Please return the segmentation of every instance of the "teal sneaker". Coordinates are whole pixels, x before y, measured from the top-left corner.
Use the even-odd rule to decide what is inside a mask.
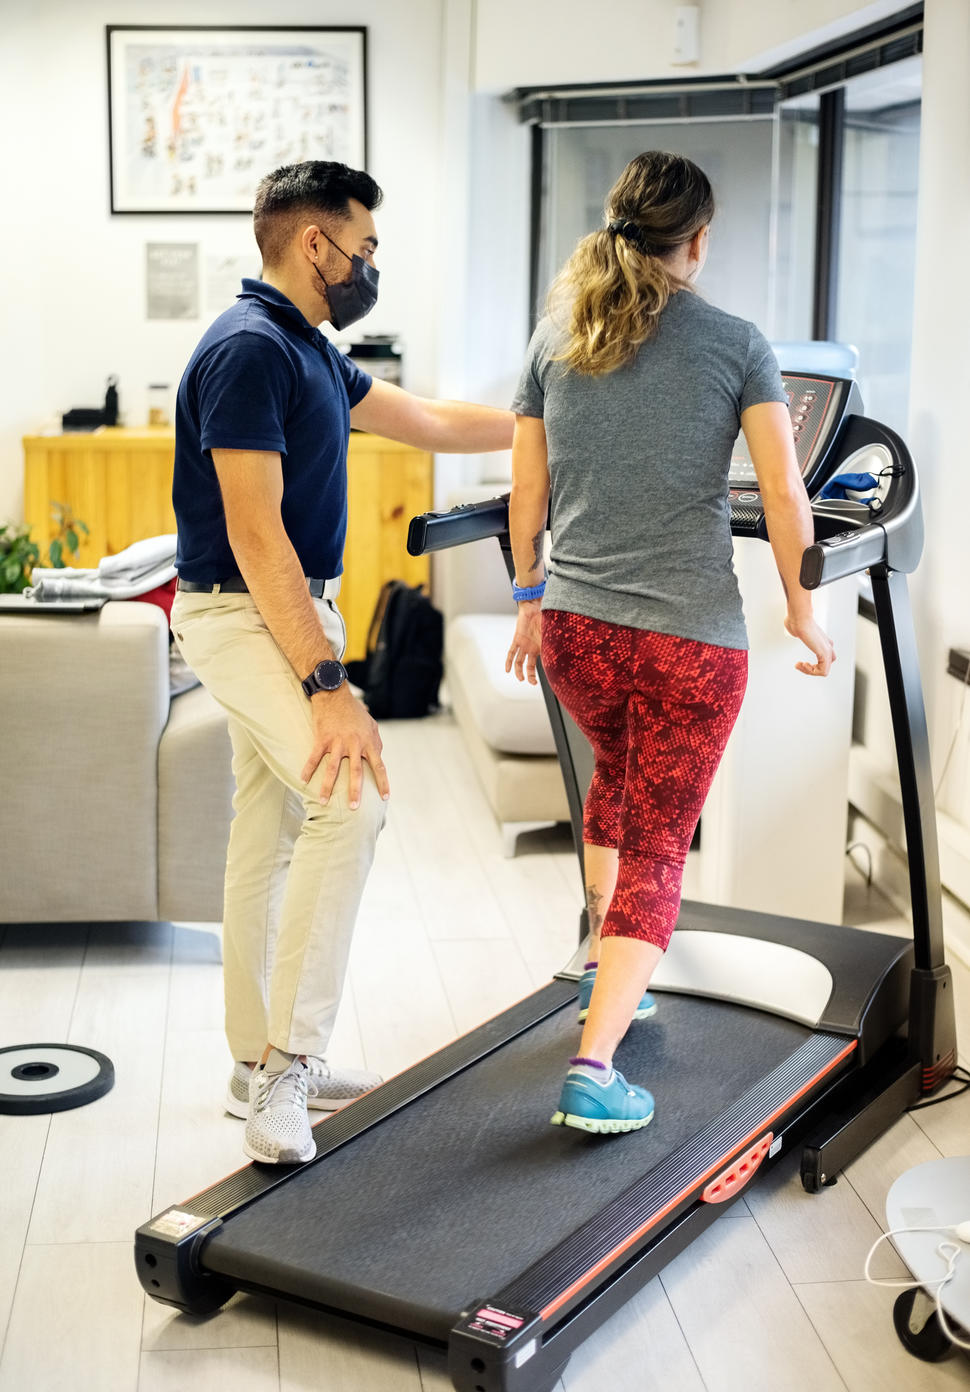
[[[551,1118],[551,1124],[568,1126],[597,1134],[616,1134],[641,1129],[652,1120],[654,1113],[654,1098],[648,1090],[631,1084],[615,1069],[607,1070],[604,1065],[591,1059],[573,1058],[560,1097],[559,1108]]]
[[[596,975],[596,963],[587,965],[580,979],[578,991],[579,1022],[586,1021]],[[645,992],[632,1018],[636,1020],[642,1020],[648,1018],[656,1013],[657,1007],[655,1000],[649,992]]]

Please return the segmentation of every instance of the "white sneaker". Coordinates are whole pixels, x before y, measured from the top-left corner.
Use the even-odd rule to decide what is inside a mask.
[[[379,1074],[369,1071],[332,1067],[323,1058],[307,1055],[308,1080],[308,1095],[307,1104],[309,1108],[324,1111],[338,1110],[381,1084],[384,1080]]]
[[[225,1103],[226,1110],[235,1117],[246,1120],[249,1114],[249,1083],[253,1070],[244,1062],[236,1061],[229,1079]]]
[[[324,1111],[335,1111],[381,1084],[384,1079],[375,1072],[332,1067],[321,1057],[307,1056],[308,1108]],[[226,1110],[233,1116],[246,1120],[249,1114],[249,1086],[252,1071],[246,1063],[237,1061],[229,1078],[225,1103]]]
[[[314,1157],[316,1149],[307,1114],[307,1067],[295,1058],[283,1073],[271,1073],[259,1065],[251,1071],[249,1079],[249,1107],[243,1145],[244,1153],[253,1160],[273,1164],[289,1164],[306,1162]]]

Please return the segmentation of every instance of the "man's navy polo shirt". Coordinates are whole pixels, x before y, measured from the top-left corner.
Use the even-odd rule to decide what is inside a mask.
[[[181,577],[196,583],[215,583],[240,573],[229,544],[221,494],[210,452],[213,448],[280,452],[283,462],[282,522],[306,575],[327,580],[341,573],[347,521],[347,455],[350,409],[367,394],[372,381],[305,319],[297,307],[270,284],[246,278],[236,304],[219,316],[204,334],[186,368],[178,391],[173,496],[178,532],[177,570]]]

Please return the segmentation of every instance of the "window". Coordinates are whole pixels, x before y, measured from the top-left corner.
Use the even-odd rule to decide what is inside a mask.
[[[902,433],[907,425],[914,285],[920,120],[921,58],[914,58],[845,84],[840,226],[837,257],[835,338],[855,344],[860,353],[859,380],[867,413]]]
[[[608,192],[628,161],[647,149],[663,149],[688,157],[701,167],[711,180],[717,204],[708,260],[698,287],[708,300],[726,310],[767,326],[772,287],[772,179],[774,122],[770,116],[749,116],[736,119],[700,120],[548,128],[544,139],[543,206],[539,255],[538,296],[540,313],[549,285],[581,237],[603,224],[603,205]]]
[[[769,332],[775,340],[799,341],[811,339],[815,288],[816,225],[815,211],[818,179],[819,96],[812,94],[780,104],[778,116],[779,158],[778,164],[775,298]]]

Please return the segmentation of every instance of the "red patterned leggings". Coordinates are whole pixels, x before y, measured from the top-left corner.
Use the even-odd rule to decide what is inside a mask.
[[[617,885],[601,930],[603,936],[633,937],[667,948],[678,916],[685,859],[708,792],[742,702],[747,678],[747,652],[619,625],[556,610],[543,610],[541,661],[553,691],[592,745],[596,765],[584,806],[584,842],[619,849]]]

